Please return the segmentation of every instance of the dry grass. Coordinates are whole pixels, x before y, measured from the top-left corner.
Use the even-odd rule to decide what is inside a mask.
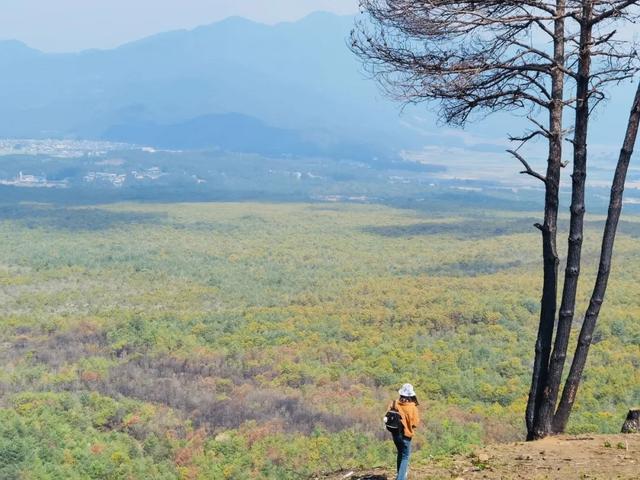
[[[640,478],[640,434],[633,435],[591,435],[554,437],[535,442],[522,442],[489,446],[470,455],[449,458],[427,466],[413,466],[410,475],[411,480],[435,480],[439,479],[470,480],[480,479],[491,480],[571,480],[575,479],[606,480],[620,479],[633,480]],[[365,472],[347,471],[339,472],[325,478],[325,480],[391,480],[396,477],[392,472],[379,469]]]

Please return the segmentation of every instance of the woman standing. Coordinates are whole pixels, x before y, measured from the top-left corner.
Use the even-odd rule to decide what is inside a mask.
[[[401,417],[402,429],[397,430],[392,433],[394,442],[397,449],[397,480],[407,480],[409,462],[411,451],[411,443],[415,430],[419,426],[420,418],[417,407],[419,403],[412,384],[404,384],[398,392],[400,396],[398,400],[389,405],[389,409],[395,407],[399,412]]]

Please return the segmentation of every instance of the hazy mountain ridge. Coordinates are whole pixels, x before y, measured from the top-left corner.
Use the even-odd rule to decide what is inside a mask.
[[[239,114],[258,119],[268,128],[290,130],[307,147],[279,152],[305,154],[313,144],[327,150],[318,139],[330,139],[334,146],[345,143],[404,146],[416,135],[407,131],[399,119],[396,106],[380,99],[375,85],[362,77],[357,61],[346,47],[346,38],[354,19],[328,14],[314,14],[298,22],[267,26],[236,17],[189,31],[182,30],[158,34],[111,50],[92,50],[69,54],[45,54],[17,42],[0,42],[0,61],[12,67],[0,81],[0,98],[7,114],[0,119],[0,137],[61,137],[90,138],[113,137],[113,131],[122,132],[123,126],[132,126],[131,130],[116,140],[131,139],[140,126],[159,125],[183,125],[196,118],[218,114]],[[236,144],[242,139],[234,138],[229,143]],[[264,152],[272,152],[268,143]]]
[[[383,98],[376,83],[364,77],[359,60],[346,48],[354,18],[318,12],[298,21],[268,26],[237,17],[193,29],[161,33],[108,50],[89,50],[77,53],[46,54],[17,41],[0,41],[0,64],[7,73],[0,78],[0,101],[4,108],[0,121],[0,138],[71,138],[124,140],[146,144],[150,138],[176,138],[188,123],[200,124],[202,119],[218,115],[241,115],[261,123],[252,139],[237,133],[216,142],[222,135],[210,135],[194,147],[226,149],[240,145],[242,152],[274,155],[274,144],[283,146],[277,154],[323,155],[369,161],[376,157],[391,157],[400,150],[421,150],[425,145],[436,147],[425,155],[427,163],[502,164],[507,134],[519,134],[529,128],[524,118],[499,113],[465,131],[454,131],[435,124],[435,105],[410,107],[401,115],[399,105]],[[633,90],[625,83],[611,92],[611,102],[594,117],[595,130],[590,141],[595,160],[607,166],[618,147]],[[543,145],[531,159],[542,164],[546,158]],[[267,131],[276,136],[261,143]],[[186,142],[183,138],[172,147],[179,148]]]

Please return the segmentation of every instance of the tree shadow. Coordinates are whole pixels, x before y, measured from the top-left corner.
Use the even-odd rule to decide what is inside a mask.
[[[418,273],[436,277],[471,277],[487,275],[491,275],[500,272],[520,267],[525,263],[521,261],[493,262],[483,259],[474,259],[474,260],[440,264],[435,266],[425,268],[417,271]]]
[[[407,225],[366,226],[361,230],[367,233],[389,238],[403,238],[423,236],[449,235],[461,240],[469,240],[482,239],[510,235],[536,232],[534,224],[540,221],[532,217],[523,218],[512,220],[503,220],[492,218],[485,218],[470,218],[457,222],[426,222]],[[640,222],[627,221],[621,220],[618,229],[620,234],[626,235],[636,238],[640,238]],[[601,219],[597,221],[585,221],[585,228],[602,232],[605,224]],[[560,231],[568,230],[568,221],[563,219],[557,223]]]
[[[10,205],[0,205],[0,221],[15,221],[29,229],[44,228],[71,231],[100,231],[129,225],[144,224],[154,224],[166,221],[169,216],[165,213],[126,211],[114,211],[92,207],[88,208],[78,208],[36,204],[14,204]]]
[[[535,231],[533,226],[536,220],[532,218],[525,218],[505,221],[501,220],[478,218],[480,219],[469,219],[459,222],[437,222],[419,223],[408,225],[374,226],[364,227],[363,232],[389,238],[402,238],[420,236],[449,235],[461,239],[479,239],[525,233],[530,233]]]
[[[618,233],[621,234],[630,236],[633,238],[640,238],[640,222],[637,222],[621,220],[618,225]],[[584,223],[588,228],[592,228],[598,231],[602,232],[605,225],[605,221],[588,221]]]

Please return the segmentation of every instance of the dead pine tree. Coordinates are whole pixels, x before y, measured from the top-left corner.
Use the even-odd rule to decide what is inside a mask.
[[[535,225],[541,231],[543,266],[543,284],[537,340],[535,346],[532,378],[525,418],[529,440],[564,431],[584,366],[575,361],[559,405],[558,398],[570,335],[575,316],[576,295],[580,270],[585,204],[589,119],[596,106],[605,99],[608,86],[631,78],[637,71],[634,45],[619,38],[616,27],[635,19],[638,1],[572,0],[525,1],[385,0],[361,0],[362,17],[352,31],[351,48],[362,59],[366,69],[391,97],[405,103],[433,102],[438,104],[441,121],[462,126],[476,113],[487,114],[499,111],[516,111],[526,114],[532,125],[531,130],[510,138],[516,145],[510,152],[525,167],[522,172],[542,182],[545,194],[543,222]],[[560,177],[563,166],[563,138],[573,129],[571,142],[573,157],[571,216],[568,240],[569,246],[560,305],[558,310],[559,262],[557,246]],[[521,153],[521,146],[534,139],[544,139],[549,146],[545,172],[537,171]],[[604,290],[587,314],[575,358],[585,358],[590,342],[589,325],[595,325]],[[568,121],[566,111],[574,115]]]
[[[567,60],[575,67],[575,111],[573,149],[572,196],[570,208],[570,225],[564,283],[554,344],[545,382],[540,383],[538,400],[535,405],[534,428],[529,437],[540,438],[552,433],[561,433],[565,430],[586,362],[586,358],[606,289],[610,268],[613,244],[620,214],[626,173],[637,134],[637,96],[634,101],[621,153],[612,184],[612,196],[604,233],[600,267],[588,310],[585,315],[569,376],[563,388],[561,401],[557,403],[572,327],[575,317],[576,296],[580,272],[585,208],[585,194],[588,156],[587,143],[590,117],[593,110],[606,96],[606,86],[631,78],[637,71],[635,46],[631,43],[618,40],[616,28],[624,27],[624,23],[636,20],[638,13],[634,8],[639,1],[622,1],[582,0],[573,2],[568,10],[571,20],[567,22],[573,28],[567,35],[575,45],[574,54]]]

